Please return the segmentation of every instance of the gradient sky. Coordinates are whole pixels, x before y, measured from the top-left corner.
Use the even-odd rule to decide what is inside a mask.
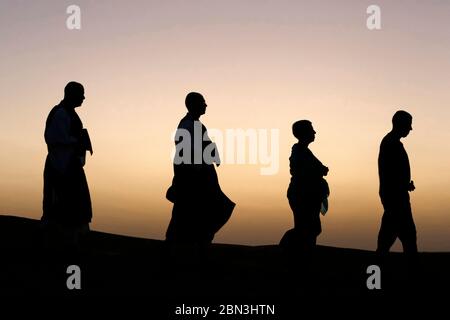
[[[172,178],[171,152],[173,131],[185,113],[184,98],[189,91],[203,92],[208,104],[207,114],[201,119],[208,128],[280,129],[280,169],[277,175],[261,176],[259,165],[224,164],[217,169],[222,188],[237,205],[231,220],[216,236],[215,242],[250,244],[275,244],[294,221],[285,195],[289,180],[288,158],[294,139],[290,131],[291,124],[298,119],[311,119],[318,134],[310,149],[331,169],[327,180],[331,187],[330,210],[322,221],[323,229],[318,244],[374,250],[382,211],[378,195],[377,159],[379,143],[391,127],[391,117],[396,110],[405,109],[413,115],[413,131],[403,142],[409,154],[416,190],[412,194],[413,211],[418,232],[419,250],[450,251],[450,58],[450,1],[432,1],[227,1],[37,1],[1,0],[0,5],[0,143],[0,213],[41,218],[42,176],[46,152],[43,134],[45,120],[50,109],[62,99],[63,87],[70,79],[84,83],[87,98],[78,112],[93,139],[94,156],[88,158],[86,168],[94,209],[93,229],[162,240],[171,214],[171,205],[164,197]],[[382,30],[371,31],[366,28],[366,7],[375,3],[381,7]],[[82,30],[66,29],[66,7],[72,4],[81,6]]]

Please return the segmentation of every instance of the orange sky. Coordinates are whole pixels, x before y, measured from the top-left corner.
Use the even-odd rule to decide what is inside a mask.
[[[78,111],[93,140],[94,154],[85,167],[91,191],[94,213],[93,228],[102,231],[163,239],[172,208],[163,196],[172,179],[171,151],[173,131],[184,113],[184,97],[188,91],[202,91],[208,104],[207,114],[201,119],[209,129],[276,129],[280,130],[279,157],[280,170],[276,175],[262,176],[259,165],[223,164],[218,170],[221,187],[237,204],[233,217],[216,237],[215,242],[250,244],[275,244],[292,224],[292,215],[285,196],[289,178],[288,157],[294,140],[289,129],[294,120],[311,119],[318,134],[310,149],[331,169],[327,180],[331,187],[330,210],[324,219],[319,244],[374,249],[382,210],[378,195],[377,156],[380,139],[390,130],[392,113],[401,108],[413,114],[413,131],[404,142],[410,158],[416,190],[412,195],[413,212],[418,230],[419,249],[430,251],[450,251],[450,131],[449,127],[450,83],[450,3],[443,2],[377,1],[381,8],[382,30],[370,31],[366,28],[366,8],[372,1],[262,1],[173,1],[79,1],[83,29],[71,31],[66,28],[66,8],[72,1],[11,1],[0,3],[0,41],[2,45],[0,64],[0,141],[3,147],[0,156],[0,213],[39,218],[41,213],[43,167],[46,153],[43,132],[46,117],[50,109],[61,100],[63,87],[71,79],[85,84],[86,101]]]

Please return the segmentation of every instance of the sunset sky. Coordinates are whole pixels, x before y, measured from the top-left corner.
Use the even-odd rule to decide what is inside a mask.
[[[374,250],[382,212],[378,194],[377,156],[380,141],[391,128],[391,118],[395,111],[403,109],[413,114],[413,131],[403,142],[409,155],[416,190],[410,195],[418,234],[419,251],[450,251],[450,1],[265,1],[261,0],[125,1],[106,0],[84,1],[41,1],[0,0],[0,143],[0,213],[39,219],[41,215],[43,172],[46,150],[43,134],[47,114],[62,98],[64,85],[73,79],[85,85],[86,101],[77,111],[91,136],[94,150],[85,167],[95,213],[91,229],[162,240],[171,215],[171,204],[164,197],[172,178],[173,131],[185,113],[184,98],[189,91],[202,92],[208,105],[207,112],[200,120],[210,129],[279,129],[279,171],[273,175],[260,175],[261,164],[223,164],[217,169],[222,189],[237,205],[230,222],[216,235],[215,242],[257,245],[278,243],[283,233],[294,224],[286,196],[289,179],[289,154],[295,139],[291,133],[291,125],[295,120],[310,119],[317,133],[316,141],[309,147],[330,170],[327,178],[331,190],[329,211],[322,221],[323,232],[318,239],[318,244]],[[81,30],[68,30],[66,8],[73,3],[81,7]],[[366,9],[372,3],[381,7],[381,30],[368,30]]]

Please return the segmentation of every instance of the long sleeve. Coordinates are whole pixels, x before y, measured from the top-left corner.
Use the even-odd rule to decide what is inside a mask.
[[[214,166],[211,162],[217,162],[217,157],[210,159],[205,159],[204,154],[209,155],[213,154],[210,150],[216,153],[215,145],[208,137],[206,128],[200,121],[193,119],[188,113],[180,122],[177,129],[175,140],[176,150],[174,160],[174,179],[173,183],[179,195],[191,199],[195,198],[200,199],[206,194],[217,191],[218,181]]]
[[[401,142],[393,139],[388,135],[383,140],[380,146],[379,158],[378,159],[378,164],[380,183],[380,194],[387,195],[394,195],[400,193],[408,192],[408,187],[411,179],[410,166],[408,156]]]
[[[292,148],[290,159],[290,168],[291,178],[290,189],[293,194],[300,195],[300,194],[305,197],[321,197],[323,193],[323,177],[325,168],[323,165],[308,148],[295,144]]]
[[[290,158],[290,169],[292,177],[297,178],[300,180],[314,180],[319,179],[323,177],[324,167],[322,163],[316,158],[308,148],[302,148],[297,145],[293,145],[292,152]]]
[[[61,172],[65,171],[76,153],[76,147],[78,140],[70,134],[71,130],[71,118],[63,108],[60,108],[50,115],[51,119],[47,123],[45,134],[45,138],[48,148],[48,156],[51,163],[54,168]]]
[[[188,114],[180,122],[178,126],[175,139],[176,151],[175,159],[174,160],[176,164],[182,164],[189,165],[192,169],[199,170],[202,166],[211,164],[214,162],[220,164],[220,159],[219,154],[215,143],[210,140],[206,127],[199,121],[192,119]]]
[[[55,111],[45,131],[45,139],[48,146],[52,147],[72,145],[78,142],[76,138],[70,135],[70,131],[71,121],[70,117],[64,109],[60,108],[61,109]]]

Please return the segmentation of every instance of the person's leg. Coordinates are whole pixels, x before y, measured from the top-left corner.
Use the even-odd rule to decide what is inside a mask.
[[[377,247],[376,252],[383,255],[388,253],[390,249],[394,243],[397,237],[396,222],[393,216],[395,213],[385,209],[382,219],[380,229],[378,235]]]
[[[308,201],[301,201],[295,202],[289,201],[294,214],[294,228],[297,232],[299,241],[300,249],[305,252],[309,254],[315,249],[317,236],[321,233],[320,210],[320,202],[312,201]]]
[[[415,224],[412,216],[412,212],[411,207],[409,201],[403,205],[401,215],[401,219],[399,229],[399,238],[402,243],[404,253],[410,255],[414,255],[418,252],[417,245],[417,237]]]
[[[297,200],[297,199],[292,198],[288,198],[290,207],[293,213],[294,223],[294,229],[298,228],[301,224],[300,223],[300,215],[299,204]]]
[[[182,233],[183,217],[183,213],[186,212],[185,208],[186,206],[182,203],[174,203],[172,211],[172,215],[166,233],[166,241],[169,243],[173,243],[178,241],[182,238],[181,233]]]
[[[423,284],[421,281],[422,277],[417,277],[417,275],[420,270],[418,255],[417,242],[416,229],[412,215],[411,208],[409,201],[405,201],[402,205],[399,217],[399,238],[402,244],[404,254],[402,258],[402,271],[398,276],[401,287],[403,288],[410,294],[417,290],[421,291]],[[410,279],[417,279],[411,283]]]
[[[83,224],[78,227],[76,235],[77,239],[76,238],[77,245],[79,249],[82,254],[89,254],[91,253],[90,228],[88,223],[84,223],[86,224]]]
[[[294,227],[292,231],[288,231],[285,235],[284,244],[292,250],[292,249],[296,251],[298,250],[302,251],[302,249],[304,242],[304,233],[303,229],[304,223],[302,222],[301,215],[302,213],[300,209],[300,204],[297,198],[288,198],[290,207],[293,213]]]
[[[172,216],[169,222],[169,224],[166,231],[166,242],[170,242],[174,241],[176,232],[175,231],[175,220],[172,212]]]

